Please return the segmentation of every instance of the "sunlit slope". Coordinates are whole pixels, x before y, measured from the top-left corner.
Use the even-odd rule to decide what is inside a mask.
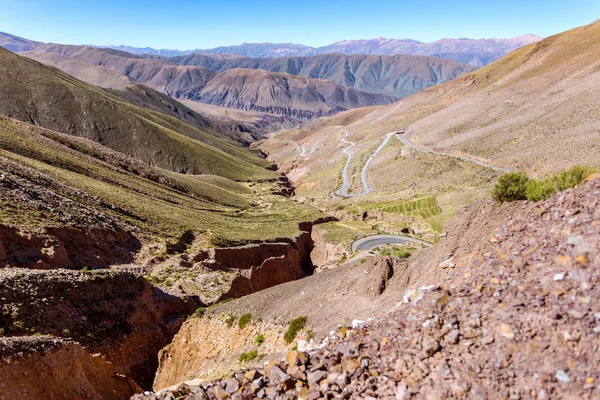
[[[147,164],[182,173],[195,174],[213,174],[236,180],[268,179],[277,176],[264,168],[269,164],[235,142],[224,139],[219,133],[190,125],[174,117],[138,106],[112,92],[82,82],[56,69],[16,55],[0,48],[0,114],[57,131],[91,139],[108,147],[131,156]]]
[[[345,125],[360,140],[373,140],[390,131],[407,129],[409,138],[414,142],[425,146],[472,155],[509,168],[543,172],[562,168],[574,162],[600,164],[600,106],[600,60],[597,56],[600,52],[600,22],[559,34],[519,49],[491,64],[474,72],[416,94],[390,106],[374,107],[365,115],[361,110],[350,111],[306,128],[312,134],[319,135],[319,131]]]
[[[314,220],[320,215],[315,210],[280,196],[271,195],[271,184],[250,184],[235,182],[219,176],[194,176],[159,170],[91,141],[33,126],[0,116],[0,224],[17,227],[23,231],[67,227],[100,228],[121,231],[132,231],[139,235],[157,238],[178,238],[183,232],[192,231],[204,235],[211,244],[220,245],[293,236],[298,234],[298,222]]]

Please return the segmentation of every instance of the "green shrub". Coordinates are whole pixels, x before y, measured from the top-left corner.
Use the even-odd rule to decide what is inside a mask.
[[[232,315],[231,315],[226,318],[225,322],[228,328],[231,328],[235,322],[236,321],[236,317]]]
[[[538,201],[549,197],[556,193],[557,190],[553,182],[549,179],[542,180],[532,179],[527,186],[526,192],[526,196],[528,200],[533,201]]]
[[[597,168],[579,165],[575,165],[567,170],[556,174],[551,177],[551,179],[555,186],[558,191],[562,191],[567,189],[572,188],[582,183],[584,179],[593,174],[594,173],[599,172]]]
[[[411,256],[412,255],[412,251],[411,249],[399,248],[392,251],[392,255],[401,259],[405,259]]]
[[[491,192],[492,196],[496,201],[500,203],[527,199],[526,195],[526,191],[529,179],[525,173],[521,172],[511,172],[501,176]]]
[[[257,350],[253,350],[247,353],[245,352],[241,354],[240,353],[239,360],[241,362],[249,362],[255,359],[258,355],[258,354]]]
[[[307,316],[301,316],[291,321],[289,327],[287,331],[284,335],[284,339],[287,344],[289,344],[293,342],[299,332],[303,329],[305,325],[307,320]]]
[[[597,168],[579,165],[575,165],[569,169],[553,175],[545,179],[529,179],[525,173],[521,172],[514,172],[506,174],[500,177],[492,192],[493,198],[500,203],[521,200],[537,201],[548,198],[554,194],[574,187],[580,184],[589,176],[597,172]]]
[[[240,329],[244,329],[251,321],[251,314],[249,313],[241,316],[238,322],[238,325]]]
[[[258,346],[262,345],[263,344],[265,339],[263,334],[260,334],[256,337],[255,341]]]
[[[196,309],[196,310],[192,315],[192,317],[198,318],[203,316],[206,310],[206,307],[200,307]]]

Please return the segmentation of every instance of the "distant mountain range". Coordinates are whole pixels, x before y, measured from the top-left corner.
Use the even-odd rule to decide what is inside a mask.
[[[179,50],[167,49],[142,48],[121,45],[93,46],[119,50],[138,55],[148,55],[160,57],[173,57],[194,54],[235,54],[255,58],[300,57],[331,53],[349,54],[386,55],[406,54],[430,56],[449,59],[477,67],[484,66],[520,47],[541,40],[539,36],[529,34],[512,38],[498,39],[474,39],[462,38],[456,39],[448,38],[426,43],[408,39],[392,39],[380,38],[360,40],[347,40],[316,48],[299,44],[283,43],[244,43],[240,45],[218,47],[210,49]],[[12,51],[25,51],[30,50],[41,43],[0,32],[0,45]]]
[[[323,79],[366,92],[378,93],[403,98],[434,85],[453,79],[462,74],[473,71],[474,67],[445,59],[425,56],[405,55],[360,55],[326,54],[303,57],[253,58],[232,55],[193,54],[189,55],[169,58],[168,60],[183,66],[197,66],[220,72],[238,68],[263,70],[313,78]]]
[[[317,48],[303,45],[286,43],[245,43],[240,45],[219,47],[210,49],[197,49],[184,51],[146,48],[138,48],[127,46],[104,46],[110,48],[129,52],[135,54],[144,54],[171,57],[193,54],[236,54],[256,58],[268,58],[298,56],[310,56],[331,53],[349,54],[388,55],[405,54],[430,56],[449,59],[477,67],[486,65],[522,46],[541,40],[539,36],[529,34],[512,38],[500,39],[472,39],[464,38],[456,39],[448,38],[426,43],[408,39],[392,39],[380,38],[361,40],[348,40]]]
[[[60,69],[81,80],[108,88],[120,88],[136,83],[145,85],[180,100],[186,100],[213,105],[286,117],[297,121],[301,121],[330,115],[353,108],[386,104],[396,101],[397,97],[374,92],[367,92],[342,85],[331,81],[249,68],[239,69],[233,68],[221,71],[216,71],[196,65],[178,65],[165,59],[149,59],[121,51],[84,46],[49,44],[37,45],[32,51],[20,52],[24,56]],[[454,63],[447,60],[439,60],[443,63]],[[432,82],[426,86],[430,86],[438,82]],[[460,67],[456,73],[464,70]]]

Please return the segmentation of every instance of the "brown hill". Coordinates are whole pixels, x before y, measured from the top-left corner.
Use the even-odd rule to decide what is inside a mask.
[[[238,68],[261,69],[274,72],[281,72],[311,78],[325,79],[346,86],[373,93],[379,93],[401,98],[406,97],[424,89],[455,78],[465,73],[473,71],[473,67],[450,60],[424,56],[402,55],[357,55],[327,54],[309,57],[252,58],[236,57],[223,57],[219,55],[211,55],[191,54],[170,59],[181,65],[193,65],[200,66],[217,71],[223,71]]]
[[[268,176],[264,169],[268,164],[233,142],[223,139],[219,133],[209,129],[199,129],[176,118],[131,104],[125,97],[82,82],[58,70],[14,54],[0,48],[0,114],[50,129],[75,135],[94,140],[110,148],[129,155],[145,163],[178,172],[197,174],[206,173],[219,175],[234,179],[243,180]]]
[[[0,32],[0,46],[12,51],[16,52],[27,51],[41,44],[42,43],[31,40],[19,37],[6,33]]]
[[[68,68],[70,73],[79,78],[95,83],[101,83],[106,87],[119,87],[126,83],[124,79],[130,79],[182,100],[191,100],[213,105],[284,116],[289,118],[304,120],[331,114],[353,108],[369,105],[389,104],[397,99],[391,96],[372,94],[330,83],[292,76],[286,77],[260,72],[251,73],[246,70],[227,71],[227,73],[218,73],[200,66],[181,66],[162,59],[146,59],[115,50],[80,46],[66,46],[50,44],[37,46],[34,52],[29,52],[25,55],[60,68]],[[43,54],[52,52],[54,56],[49,57]],[[110,69],[110,72],[98,69]]]
[[[273,73],[262,70],[235,69],[220,73],[196,94],[189,94],[189,99],[214,105],[288,116],[303,120],[329,115],[348,109],[393,102],[395,98],[389,96],[363,92],[338,85],[329,81],[304,78],[281,73]]]

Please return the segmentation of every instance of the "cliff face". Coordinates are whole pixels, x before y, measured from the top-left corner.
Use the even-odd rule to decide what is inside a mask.
[[[3,399],[53,399],[76,400],[84,398],[92,399],[113,400],[128,399],[134,394],[142,391],[131,379],[118,375],[114,366],[100,355],[92,355],[78,343],[52,338],[36,337],[38,338],[17,337],[19,338],[0,338],[0,391]]]
[[[13,227],[0,225],[0,265],[4,267],[11,267],[41,269],[66,268],[71,269],[78,269],[86,266],[90,268],[104,268],[110,265],[129,263],[133,261],[135,254],[141,247],[140,242],[132,233],[107,229],[47,228],[44,233],[37,234],[30,232],[25,233]]]
[[[268,243],[254,244],[240,247],[218,248],[211,250],[211,260],[204,265],[210,268],[233,270],[239,274],[232,280],[230,289],[222,295],[220,299],[237,298],[284,283],[300,279],[314,272],[314,266],[311,257],[311,253],[314,247],[314,242],[311,236],[314,225],[329,221],[332,218],[325,218],[312,222],[300,223],[301,234],[292,240],[283,240],[279,243]]]
[[[87,272],[55,270],[0,269],[0,295],[3,313],[0,317],[0,328],[5,336],[30,335],[34,332],[72,338],[89,348],[90,352],[103,354],[111,362],[117,372],[131,376],[141,387],[148,387],[152,380],[157,366],[157,355],[160,349],[170,342],[182,323],[195,307],[179,298],[167,294],[151,286],[145,279],[128,273],[100,270]]]

